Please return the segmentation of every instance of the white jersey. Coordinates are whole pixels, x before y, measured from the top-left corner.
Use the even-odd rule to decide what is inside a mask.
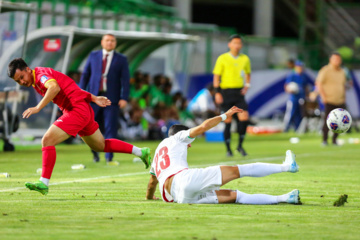
[[[156,176],[159,182],[159,186],[162,196],[163,200],[169,202],[173,200],[170,194],[166,192],[163,186],[166,180],[170,177],[180,172],[185,169],[188,169],[187,156],[187,152],[188,144],[194,141],[195,138],[190,138],[190,129],[181,131],[170,137],[165,139],[160,143],[155,152],[154,159],[151,166],[150,173],[151,174]]]

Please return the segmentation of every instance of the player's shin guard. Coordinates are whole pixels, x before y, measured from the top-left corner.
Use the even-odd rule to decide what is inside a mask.
[[[42,150],[42,178],[50,179],[52,174],[53,169],[56,161],[56,150],[54,146],[50,146],[46,147],[43,147]]]
[[[239,172],[240,174],[240,178],[243,177],[263,177],[272,174],[284,172],[286,170],[282,164],[277,164],[259,163],[254,163],[250,164],[238,165]]]
[[[278,197],[270,195],[262,194],[247,194],[240,191],[236,190],[237,195],[236,198],[236,203],[243,204],[266,205],[264,204],[274,204],[278,203],[277,198]]]
[[[133,145],[122,141],[117,139],[106,139],[105,141],[105,145],[104,152],[108,152],[125,153],[130,154],[132,153]]]

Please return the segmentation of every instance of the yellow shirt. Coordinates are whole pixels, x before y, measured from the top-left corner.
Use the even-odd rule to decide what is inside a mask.
[[[248,56],[244,54],[240,54],[235,58],[229,51],[219,56],[214,67],[213,74],[222,76],[221,77],[220,87],[223,89],[232,88],[242,88],[244,85],[244,78],[245,74],[251,74],[251,65],[250,60]]]

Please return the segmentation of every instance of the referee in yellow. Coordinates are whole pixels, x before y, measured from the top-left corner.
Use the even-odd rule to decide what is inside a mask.
[[[219,56],[216,62],[213,72],[214,76],[213,81],[213,85],[216,91],[215,98],[215,102],[221,106],[221,112],[223,113],[232,106],[236,106],[244,110],[242,113],[238,113],[236,117],[237,125],[237,131],[239,135],[239,141],[237,151],[245,157],[247,154],[243,147],[243,143],[249,121],[248,105],[245,100],[245,94],[250,87],[251,73],[251,65],[249,57],[247,55],[240,53],[242,46],[242,38],[238,35],[233,35],[229,37],[228,46],[230,51]],[[230,131],[232,118],[227,118],[225,122],[224,138],[227,149],[227,156],[231,157],[233,154],[230,147],[231,133]]]

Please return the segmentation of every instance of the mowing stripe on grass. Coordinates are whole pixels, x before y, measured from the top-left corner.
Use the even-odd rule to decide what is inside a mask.
[[[118,178],[132,176],[140,175],[150,173],[147,171],[143,172],[139,172],[122,174],[107,176],[102,176],[90,178],[86,178],[59,182],[51,183],[48,185],[59,185],[72,183],[79,182],[83,182],[101,179],[112,178]],[[275,157],[269,157],[263,158],[251,159],[243,161],[241,161],[241,163],[245,163],[257,161],[272,161],[277,160],[281,158],[284,158],[284,156],[279,156]],[[17,190],[25,189],[25,187],[18,187],[14,188],[6,189],[1,189],[0,192],[16,191]],[[216,165],[222,165],[235,164],[240,162],[232,161],[228,161],[224,162],[221,162]],[[215,164],[211,163],[213,164],[208,164],[195,165],[193,166],[191,165],[189,166],[197,168],[202,167],[212,166]]]
[[[132,176],[147,174],[150,172],[146,171],[144,172],[139,172],[122,174],[116,175],[106,176],[102,176],[91,178],[86,178],[60,182],[51,183],[48,185],[59,185],[72,183],[79,182],[83,182],[101,179],[112,178],[118,178]],[[284,160],[285,155],[281,155],[283,156],[268,157],[252,159],[237,161],[230,161],[220,162],[215,165],[220,165],[239,164],[255,162],[262,161],[271,161]],[[303,157],[319,155],[327,155],[333,151],[327,151],[325,152],[308,153],[296,155],[299,157]],[[25,189],[25,187],[18,187],[14,188],[6,189],[1,189],[0,192],[16,191],[17,190]],[[214,166],[214,162],[210,164],[192,165],[189,166],[197,168],[201,167]],[[336,149],[337,153],[338,152],[342,150]],[[346,150],[345,149],[342,151],[349,151],[348,149]]]

